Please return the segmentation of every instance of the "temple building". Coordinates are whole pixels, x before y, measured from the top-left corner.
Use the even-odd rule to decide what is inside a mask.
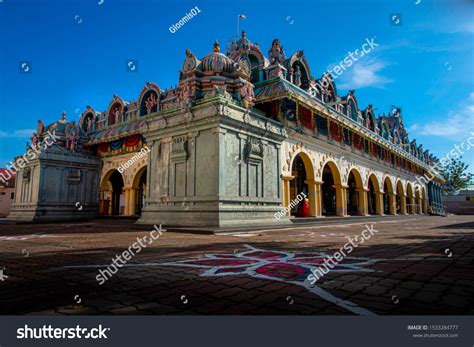
[[[14,199],[14,194],[15,186],[14,188],[15,180],[15,173],[8,179],[4,180],[0,180],[0,218],[6,217],[9,213]],[[0,177],[9,176],[6,169],[0,167]]]
[[[65,118],[46,126],[40,120],[32,143],[41,144],[47,134],[54,133],[56,141],[18,171],[10,219],[38,221],[89,218],[99,215],[138,216],[138,223],[184,226],[226,226],[288,223],[299,215],[297,208],[287,210],[286,218],[275,218],[275,214],[291,204],[301,192],[307,196],[310,217],[361,215],[393,215],[442,213],[441,190],[443,178],[431,168],[437,159],[414,140],[410,140],[404,126],[400,109],[395,109],[386,115],[376,116],[372,104],[360,109],[354,90],[339,96],[331,74],[325,74],[318,79],[313,76],[303,50],[287,56],[279,39],[274,39],[266,57],[257,43],[251,43],[243,32],[241,37],[230,44],[226,54],[221,52],[217,40],[211,53],[199,59],[187,48],[177,87],[163,90],[155,83],[147,82],[136,100],[127,101],[114,94],[105,112],[87,106],[77,124]]]

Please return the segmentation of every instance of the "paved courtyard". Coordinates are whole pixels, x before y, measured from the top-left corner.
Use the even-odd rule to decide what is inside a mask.
[[[100,271],[110,266],[114,257],[130,247],[140,237],[150,234],[151,229],[136,226],[129,220],[97,220],[79,223],[30,224],[14,225],[0,222],[0,314],[117,314],[193,315],[198,314],[241,314],[380,315],[474,314],[474,218],[469,216],[430,217],[413,216],[396,219],[352,220],[338,224],[290,227],[285,229],[252,231],[214,235],[167,231],[133,257],[102,285],[95,279]],[[372,224],[377,233],[357,247],[312,286],[306,278],[326,257],[330,257],[353,237],[361,234],[367,224]]]

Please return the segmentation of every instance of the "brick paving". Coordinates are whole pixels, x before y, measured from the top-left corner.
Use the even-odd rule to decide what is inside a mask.
[[[339,303],[344,300],[375,315],[395,315],[474,314],[474,216],[431,217],[418,216],[414,218],[394,220],[374,219],[375,228],[380,231],[351,253],[350,257],[375,260],[362,266],[367,272],[347,271],[331,271],[316,283],[317,289],[336,299],[331,300],[297,284],[249,275],[203,276],[205,269],[194,267],[162,265],[179,261],[205,259],[206,254],[238,254],[250,246],[262,250],[296,253],[323,252],[331,255],[347,242],[345,236],[359,235],[368,221],[335,224],[250,232],[243,234],[212,235],[166,232],[157,240],[135,256],[103,285],[99,285],[95,278],[101,266],[109,266],[112,258],[126,250],[139,236],[148,235],[150,231],[134,225],[128,220],[96,220],[82,223],[26,224],[13,225],[0,222],[0,268],[5,276],[0,282],[0,314],[48,314],[63,315],[96,314],[132,315],[143,314],[165,315],[226,314],[288,315],[297,314],[322,315],[351,315],[356,314]]]

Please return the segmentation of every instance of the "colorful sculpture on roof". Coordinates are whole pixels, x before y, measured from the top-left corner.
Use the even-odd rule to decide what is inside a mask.
[[[232,41],[226,54],[221,53],[218,40],[214,42],[212,52],[199,60],[189,49],[185,49],[185,56],[179,76],[179,82],[177,86],[161,90],[156,83],[146,82],[137,100],[127,102],[115,94],[105,112],[97,112],[91,106],[87,106],[77,125],[69,124],[66,144],[72,151],[80,147],[81,138],[88,138],[85,143],[92,145],[115,140],[119,137],[126,137],[140,132],[141,117],[184,109],[190,112],[197,100],[215,97],[223,97],[247,109],[253,107],[267,110],[264,105],[271,100],[281,99],[279,106],[271,105],[272,113],[267,116],[280,121],[289,122],[287,125],[314,127],[318,125],[317,120],[305,119],[295,116],[304,109],[296,106],[296,101],[303,103],[310,108],[322,104],[328,108],[348,118],[379,136],[389,143],[396,145],[419,160],[429,163],[436,159],[415,143],[411,143],[402,121],[400,109],[396,108],[393,113],[376,117],[370,104],[364,110],[360,110],[353,90],[343,97],[338,95],[335,83],[330,74],[325,74],[316,80],[312,75],[303,50],[298,50],[288,58],[279,39],[274,39],[268,52],[268,60],[264,57],[258,44],[250,42],[244,30],[240,38]],[[60,125],[66,122],[64,115],[61,120],[48,126],[48,130],[63,129]],[[354,144],[353,137],[359,138],[362,134],[355,134],[347,141]],[[38,127],[37,134],[43,133],[42,123]],[[347,138],[342,134],[335,134],[336,139]],[[121,131],[111,131],[115,127],[120,127]]]

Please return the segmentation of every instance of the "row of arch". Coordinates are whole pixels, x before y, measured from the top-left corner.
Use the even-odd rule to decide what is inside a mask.
[[[300,151],[293,159],[291,165],[291,175],[282,176],[283,196],[283,206],[288,206],[301,193],[305,193],[309,201],[309,216],[315,217],[335,215],[339,216],[358,215],[382,215],[415,214],[427,213],[428,207],[427,195],[424,187],[416,186],[409,182],[405,184],[398,180],[394,183],[387,175],[381,183],[373,173],[369,175],[368,180],[365,186],[360,172],[355,167],[350,170],[346,182],[343,183],[338,166],[332,161],[328,161],[324,164],[319,182],[315,178],[313,165],[308,155]],[[300,216],[297,208],[287,213],[296,216]]]

